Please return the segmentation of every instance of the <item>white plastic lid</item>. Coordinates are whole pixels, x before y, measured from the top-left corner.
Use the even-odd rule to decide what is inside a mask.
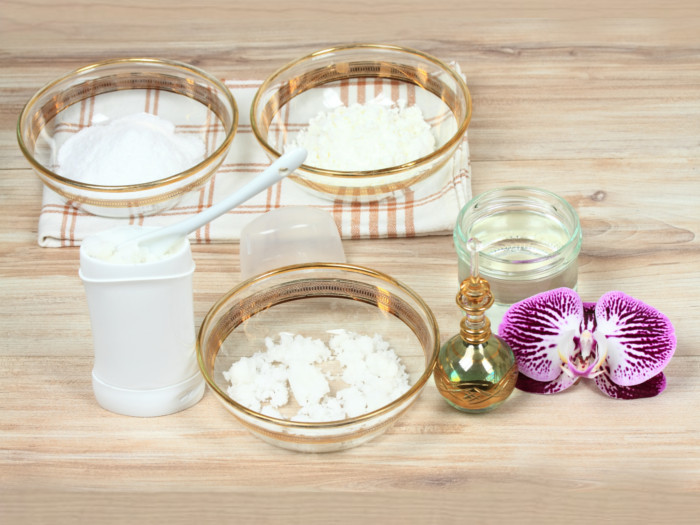
[[[344,263],[346,259],[336,224],[329,212],[320,209],[306,206],[291,206],[273,210],[257,218],[244,227],[241,233],[240,254],[241,276],[244,280],[272,269],[294,264],[314,262],[333,262]]]

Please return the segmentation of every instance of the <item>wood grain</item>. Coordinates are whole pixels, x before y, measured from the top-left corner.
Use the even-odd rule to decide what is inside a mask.
[[[237,518],[237,523],[394,523],[481,519],[493,522],[693,522],[700,507],[700,328],[700,239],[700,7],[697,2],[505,1],[482,3],[467,1],[343,2],[210,0],[204,4],[179,1],[4,0],[0,8],[0,202],[3,218],[0,231],[0,523],[123,523],[127,520],[176,524]],[[98,408],[91,390],[92,342],[76,249],[39,249],[36,240],[42,188],[17,147],[14,125],[23,104],[45,83],[77,67],[114,56],[158,56],[193,63],[222,78],[260,79],[291,59],[329,45],[355,41],[386,42],[412,46],[461,65],[474,97],[474,116],[469,129],[474,193],[512,184],[538,185],[564,196],[578,211],[584,231],[578,291],[589,301],[611,289],[620,289],[661,309],[673,320],[679,349],[667,369],[668,390],[656,398],[629,402],[611,401],[585,383],[552,398],[518,393],[495,413],[472,418],[448,408],[431,382],[415,406],[385,435],[361,447],[337,454],[304,455],[273,448],[249,435],[209,394],[194,408],[168,417],[145,419],[121,417]],[[389,273],[417,290],[435,311],[445,340],[457,330],[455,255],[449,235],[412,239],[344,242],[348,261]],[[195,245],[195,317],[198,324],[214,301],[239,280],[237,245]]]

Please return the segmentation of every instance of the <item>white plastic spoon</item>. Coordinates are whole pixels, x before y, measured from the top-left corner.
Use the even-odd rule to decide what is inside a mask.
[[[176,244],[192,232],[246,201],[255,195],[278,182],[299,167],[306,160],[307,150],[299,148],[285,153],[260,174],[247,184],[223,200],[200,213],[184,220],[163,228],[147,232],[125,241],[117,246],[115,252],[127,246],[134,246],[138,248],[147,248],[151,255],[158,257],[166,253]]]

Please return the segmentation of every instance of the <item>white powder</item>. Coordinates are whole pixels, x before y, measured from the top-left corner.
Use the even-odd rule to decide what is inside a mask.
[[[300,407],[291,419],[297,421],[334,421],[357,416],[377,409],[391,402],[409,389],[409,377],[400,359],[379,334],[372,337],[341,330],[332,330],[328,347],[322,340],[281,332],[278,343],[269,337],[265,339],[266,350],[238,360],[222,375],[231,385],[226,392],[230,397],[248,408],[273,417],[284,418],[280,410],[293,400]],[[333,395],[333,382],[343,384]]]
[[[103,123],[105,116],[99,115],[93,118],[93,125],[83,129],[68,139],[58,151],[58,174],[81,182],[108,186],[137,184],[162,179],[186,170],[203,160],[205,153],[205,144],[199,137],[175,133],[174,123],[160,117],[146,113],[137,113]]]
[[[303,129],[289,147],[304,147],[308,152],[306,164],[319,168],[341,171],[365,171],[391,167],[403,164],[427,155],[435,150],[435,139],[419,108],[415,106],[406,107],[405,101],[392,105],[383,104],[379,100],[364,104],[355,103],[349,106],[340,106],[329,112],[321,112],[310,120],[307,128]]]

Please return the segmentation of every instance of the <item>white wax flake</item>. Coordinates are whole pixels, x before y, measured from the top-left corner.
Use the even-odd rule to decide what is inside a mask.
[[[334,397],[324,397],[320,402],[303,405],[297,414],[291,418],[294,421],[303,421],[310,422],[343,420],[347,415],[340,401]]]
[[[355,417],[368,412],[367,407],[368,405],[366,395],[356,386],[351,386],[337,392],[336,397],[344,408],[348,417]]]
[[[398,104],[387,105],[378,100],[363,104],[355,103],[348,106],[342,105],[328,112],[322,112],[310,119],[308,127],[299,132],[295,140],[288,147],[303,147],[309,152],[305,164],[320,168],[341,171],[367,171],[397,166],[415,160],[431,153],[436,150],[436,141],[429,125],[424,119],[420,108],[416,106],[407,106],[403,100]]]
[[[358,393],[352,392],[352,403],[360,404],[360,395],[364,397],[367,411],[375,410],[387,404],[404,393],[408,388],[408,376],[403,365],[389,346],[378,334],[373,337],[346,332],[341,332],[332,337],[330,343],[331,348],[344,368],[342,379],[347,383],[356,387]]]
[[[283,415],[275,408],[269,405],[265,405],[267,406],[262,407],[260,411],[263,415],[267,415],[267,416],[279,419],[283,419]]]
[[[331,353],[327,346],[320,340],[288,333],[279,333],[280,340],[277,344],[270,338],[266,338],[265,343],[268,354],[268,359],[272,361],[277,361],[288,366],[295,364],[306,363],[306,364],[322,362],[330,357]]]
[[[169,177],[190,168],[203,160],[205,155],[205,144],[199,137],[175,132],[175,125],[169,120],[147,113],[136,113],[108,121],[101,114],[95,117],[90,127],[84,128],[67,140],[58,151],[58,174],[74,180],[93,184],[110,186],[139,184]]]
[[[244,357],[232,364],[228,371],[223,372],[224,378],[232,384],[227,390],[229,396],[245,406],[259,412],[263,403],[267,403],[272,407],[278,407],[287,404],[289,397],[289,392],[287,386],[287,374],[284,366],[274,364],[268,361],[262,353],[257,353],[250,357]]]
[[[290,387],[296,400],[302,407],[312,404],[318,404],[323,396],[331,390],[327,380],[322,371],[311,364],[301,363],[290,365],[288,369],[288,379]]]
[[[300,409],[290,418],[295,421],[333,421],[358,416],[386,405],[409,390],[409,378],[401,361],[385,340],[379,335],[367,336],[341,330],[328,330],[331,337],[328,346],[322,340],[288,333],[280,333],[277,342],[271,338],[265,338],[265,350],[238,360],[223,375],[231,384],[227,391],[230,397],[248,408],[276,418],[284,418],[280,410],[293,398]],[[334,378],[328,370],[334,366],[339,369],[344,387],[339,387],[333,396],[331,382]]]

